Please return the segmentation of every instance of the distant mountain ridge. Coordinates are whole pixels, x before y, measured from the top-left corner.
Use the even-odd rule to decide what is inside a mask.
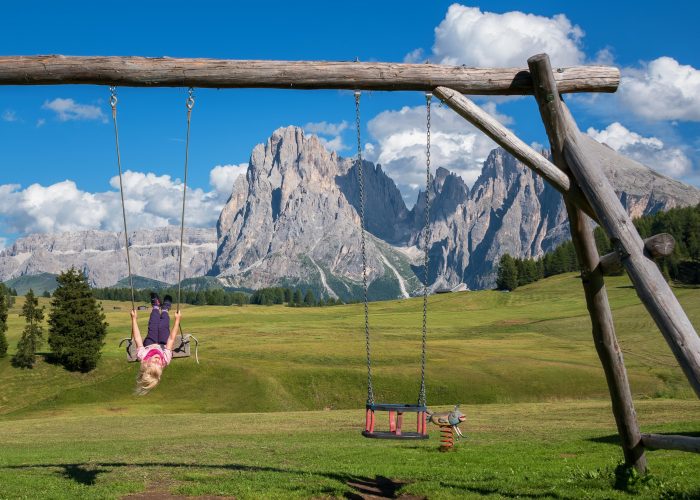
[[[349,300],[362,296],[361,233],[359,227],[359,188],[356,163],[326,150],[316,136],[306,136],[299,127],[287,127],[276,130],[267,141],[254,147],[246,175],[238,177],[214,229],[187,229],[183,269],[187,278],[209,275],[205,280],[191,286],[222,286],[253,289],[276,285],[309,288],[317,294]],[[566,214],[560,194],[520,162],[500,148],[490,153],[477,180],[470,189],[460,177],[439,166],[435,171],[430,188],[430,284],[433,289],[450,289],[463,284],[473,289],[492,287],[495,281],[495,265],[504,253],[523,258],[537,257],[569,238]],[[369,295],[374,299],[404,297],[420,291],[422,276],[420,240],[425,216],[425,193],[419,193],[416,205],[408,210],[394,181],[377,165],[364,161]],[[111,286],[126,276],[122,235],[99,231],[55,235],[34,235],[17,240],[14,245],[0,252],[0,281],[41,272],[56,273],[72,265],[84,270],[93,286]],[[700,190],[661,175],[630,159],[614,167],[601,163],[627,210],[635,217],[673,207],[700,203]],[[133,232],[130,236],[134,274],[171,284],[177,280],[177,245],[179,238],[176,227]],[[593,152],[605,147],[586,137]]]

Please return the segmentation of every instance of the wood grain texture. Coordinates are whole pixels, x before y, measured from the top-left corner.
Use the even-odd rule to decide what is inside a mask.
[[[421,64],[309,61],[281,61],[155,58],[114,56],[108,57],[88,57],[45,55],[41,56],[0,56],[0,85],[37,85],[86,84],[143,87],[260,88],[311,89],[408,90],[431,90],[438,86],[445,86],[467,94],[498,95],[523,95],[532,93],[532,81],[526,68],[474,68],[433,64]],[[606,66],[579,66],[557,69],[556,80],[560,92],[615,92],[619,84],[620,74],[618,68]]]
[[[582,210],[576,208],[566,195],[565,200],[573,242],[581,268],[582,283],[592,327],[592,334],[596,350],[604,370],[612,404],[613,413],[621,439],[625,463],[641,472],[646,472],[646,461],[630,387],[622,353],[617,340],[614,324],[591,224]],[[550,143],[555,164],[571,177],[571,170],[563,153],[567,136],[574,131],[575,125],[567,120],[564,114],[563,105],[554,80],[548,56],[544,53],[529,58],[528,63],[533,78],[535,96]],[[571,191],[581,192],[573,179]]]
[[[592,207],[598,215],[598,220],[618,250],[623,264],[642,302],[649,312],[670,347],[696,394],[700,397],[700,339],[688,317],[676,298],[666,280],[654,262],[645,255],[643,242],[626,211],[620,202],[608,180],[595,162],[591,162],[586,152],[587,144],[573,134],[566,138],[564,150],[566,159]]]
[[[668,256],[672,254],[675,247],[675,240],[672,235],[665,233],[660,233],[644,240],[644,251],[646,256],[652,259],[656,259]],[[619,274],[624,268],[618,252],[612,252],[600,257],[600,263],[601,269],[604,275],[610,275]]]
[[[642,440],[645,447],[653,449],[660,449],[686,451],[689,452],[700,453],[700,438],[697,437],[678,435],[642,434]]]

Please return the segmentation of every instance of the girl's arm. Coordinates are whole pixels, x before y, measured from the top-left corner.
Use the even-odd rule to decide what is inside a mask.
[[[135,310],[131,310],[130,314],[132,321],[132,338],[138,349],[139,348],[143,347],[143,342],[138,325],[137,320],[137,314]]]
[[[176,310],[175,316],[175,320],[165,347],[167,349],[172,350],[175,342],[175,340],[179,331],[180,322],[181,318],[181,312]]]

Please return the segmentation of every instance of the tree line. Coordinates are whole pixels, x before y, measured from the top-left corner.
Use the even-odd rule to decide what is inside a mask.
[[[322,297],[317,300],[312,290],[308,290],[304,293],[299,289],[293,289],[286,287],[270,287],[256,290],[250,297],[249,304],[264,305],[286,304],[291,307],[305,307],[338,305],[343,304],[342,300],[330,297],[326,299]]]
[[[668,279],[688,284],[700,284],[700,204],[693,207],[674,208],[667,211],[641,217],[633,221],[643,239],[661,233],[669,233],[674,237],[676,244],[674,251],[670,256],[659,259],[657,263],[661,270]],[[570,240],[558,246],[555,250],[537,259],[518,259],[504,253],[499,262],[497,276],[497,290],[511,290],[549,276],[580,270],[574,246]],[[595,227],[594,236],[599,255],[603,255],[613,251],[613,246],[602,228]]]
[[[48,343],[51,351],[46,357],[52,362],[59,364],[72,371],[88,372],[95,368],[99,360],[107,331],[107,325],[102,307],[95,298],[84,274],[74,267],[56,277],[58,286],[54,292],[48,317]],[[13,366],[20,368],[32,368],[36,361],[36,355],[44,342],[44,329],[45,307],[39,307],[39,301],[31,288],[24,298],[24,303],[19,315],[25,317],[25,327],[18,342],[16,351],[12,359]],[[7,356],[7,340],[6,336],[8,312],[14,298],[4,285],[0,285],[0,357]]]
[[[231,291],[223,289],[196,290],[181,289],[181,302],[186,304],[197,305],[222,305],[227,306],[249,304],[249,295],[243,292],[237,291]],[[100,300],[131,301],[131,288],[92,288],[94,297]],[[146,289],[134,289],[134,298],[135,302],[150,303],[150,290]],[[161,297],[169,294],[177,301],[177,287],[157,290]]]

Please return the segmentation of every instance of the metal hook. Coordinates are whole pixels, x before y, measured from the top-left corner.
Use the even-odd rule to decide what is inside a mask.
[[[188,97],[186,101],[186,106],[189,112],[192,110],[195,103],[194,96],[194,90],[191,86],[188,90]]]
[[[116,88],[115,86],[111,86],[109,87],[110,93],[110,100],[109,102],[112,109],[115,109],[117,104],[118,100],[116,93]]]

